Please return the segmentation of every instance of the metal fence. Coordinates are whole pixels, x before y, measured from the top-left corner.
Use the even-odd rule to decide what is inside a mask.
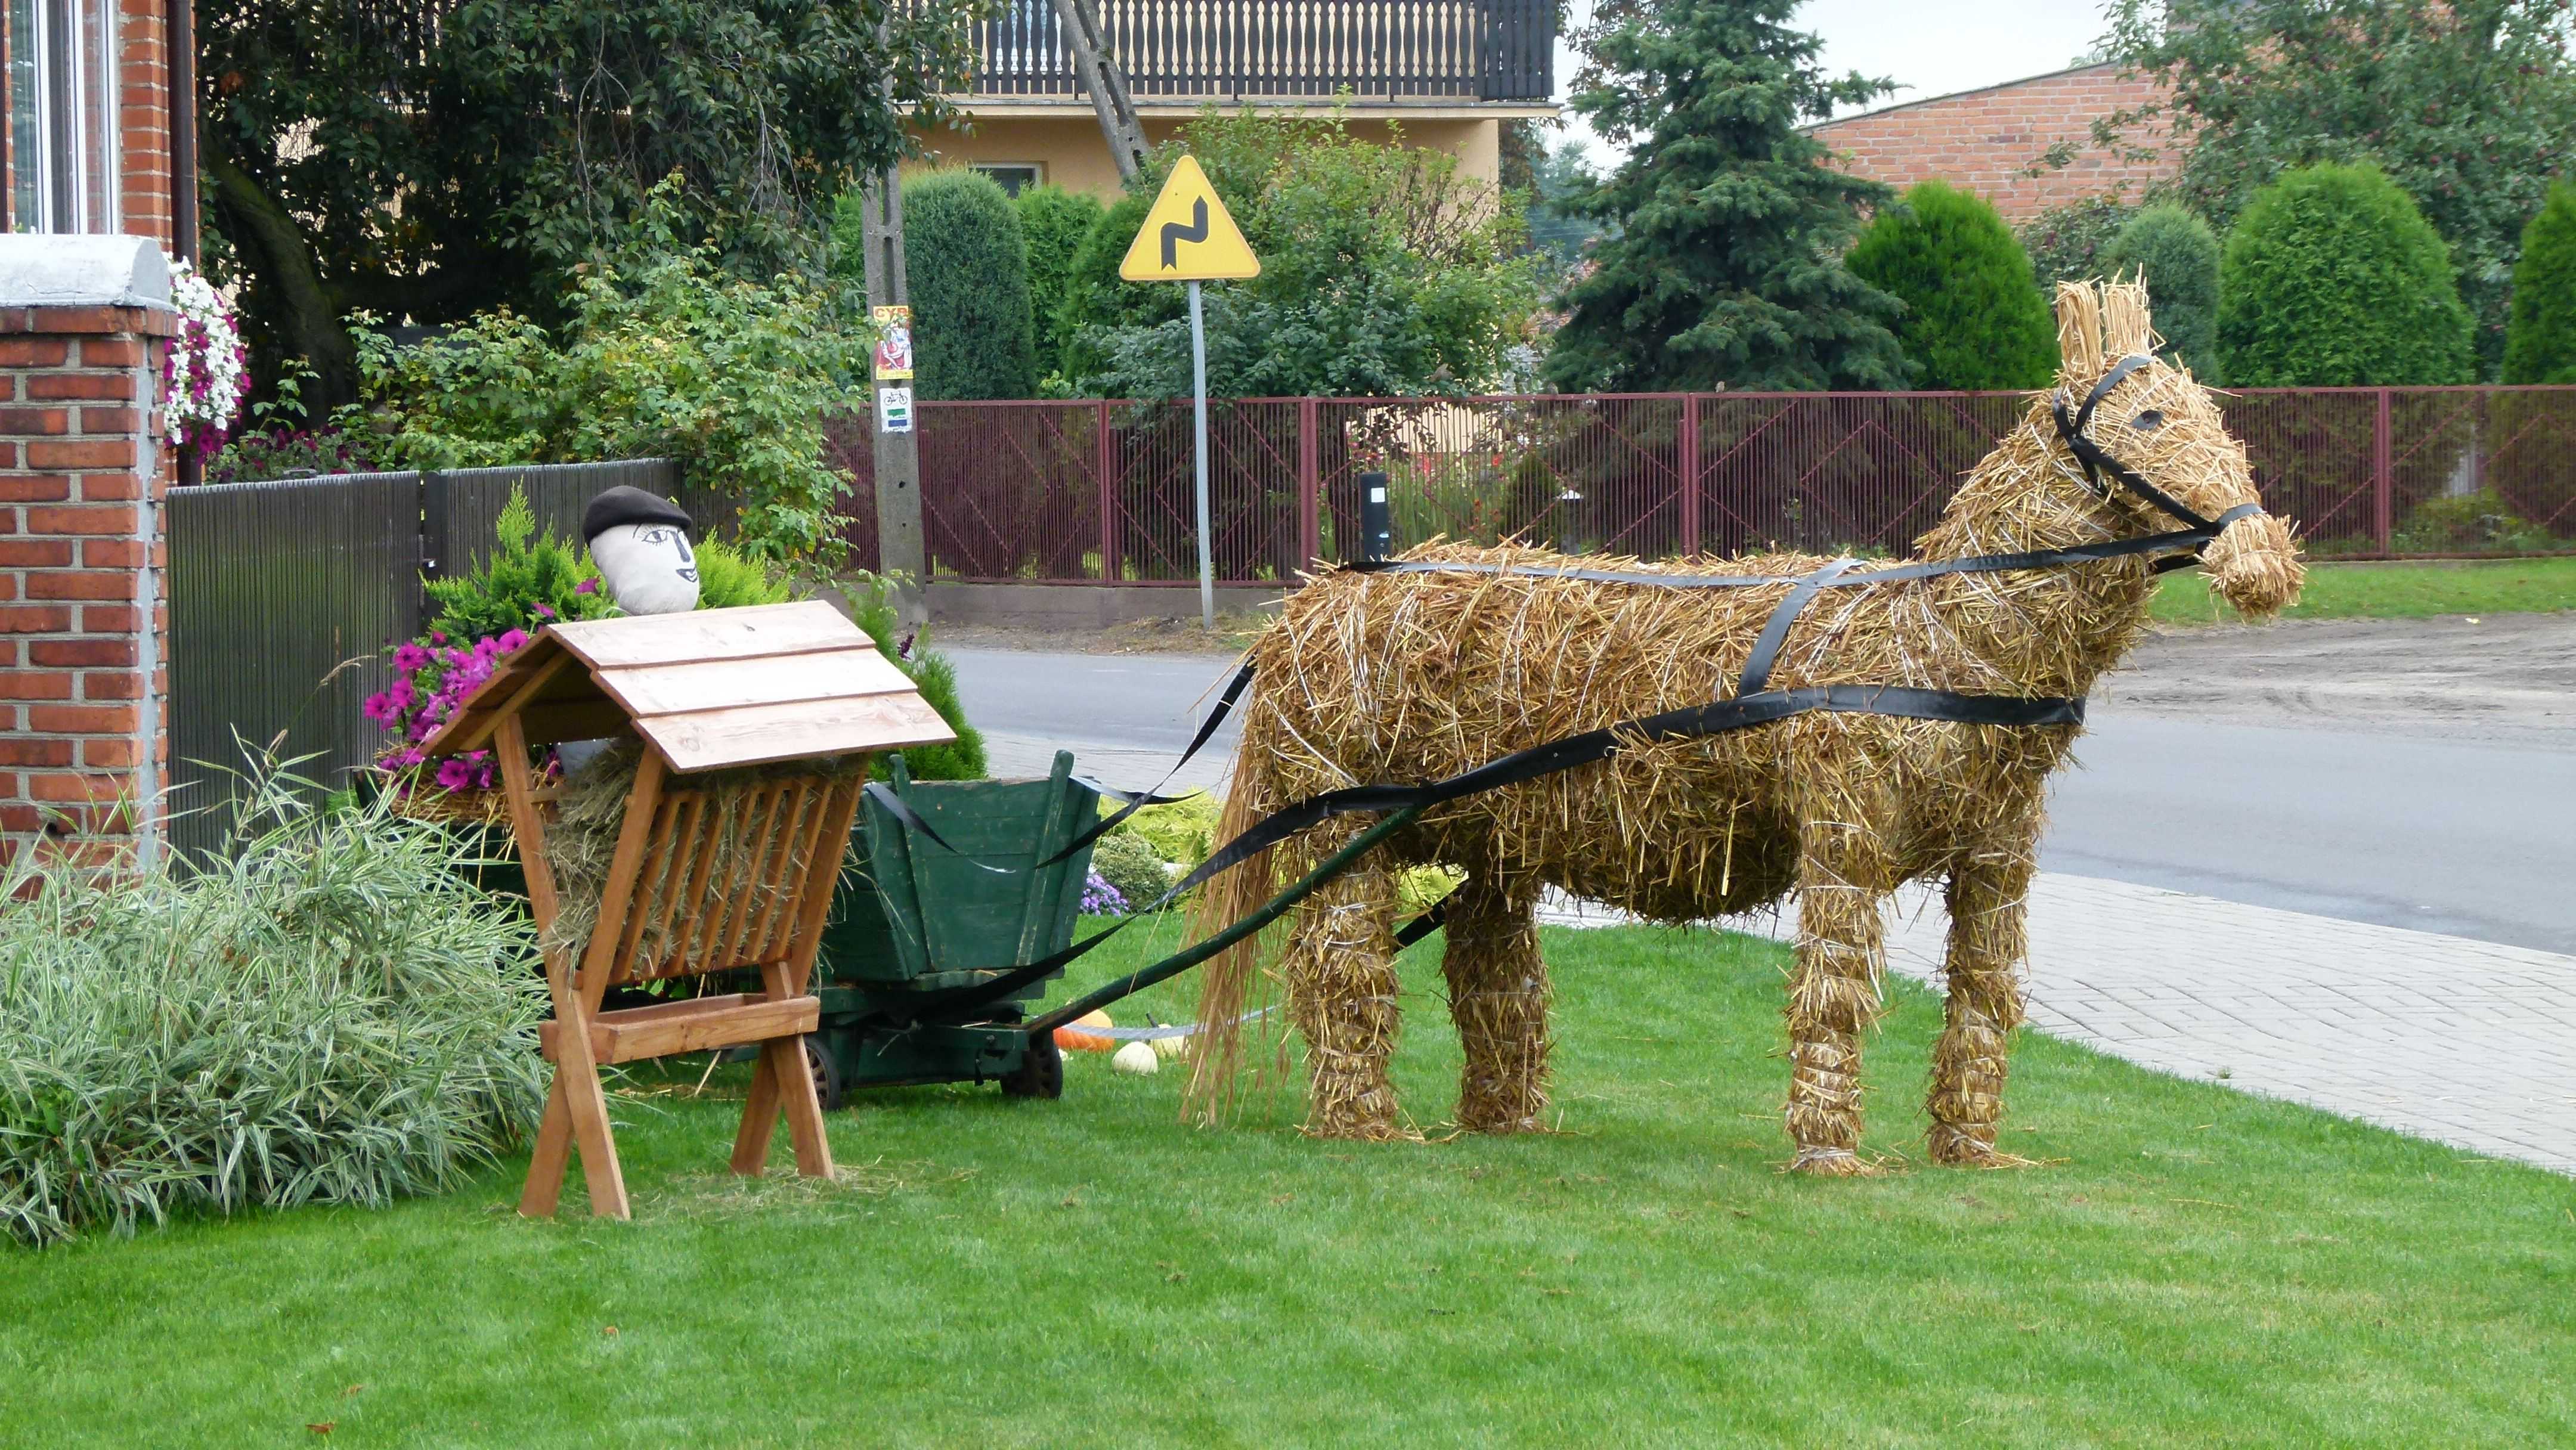
[[[1358,472],[1388,471],[1399,544],[1445,535],[1484,542],[1516,534],[1560,547],[1658,558],[1759,549],[1903,552],[1945,509],[1958,482],[2024,414],[2025,393],[1714,394],[1529,396],[1420,400],[1262,399],[1211,403],[1211,535],[1219,579],[1252,584],[1288,581],[1312,559],[1342,557],[1356,521]],[[2576,549],[2576,388],[2248,389],[2220,397],[2270,507],[2295,521],[2313,557],[2501,556]],[[919,410],[924,525],[934,579],[1182,585],[1196,578],[1188,404],[1087,401],[928,403]],[[845,534],[859,563],[876,558],[867,421],[852,416],[830,424],[834,458],[857,480]]]
[[[167,500],[170,668],[171,841],[190,851],[218,850],[230,823],[228,804],[250,759],[273,749],[280,758],[310,756],[295,771],[333,789],[377,754],[384,736],[360,711],[363,700],[390,683],[386,647],[424,629],[422,579],[478,568],[494,548],[494,526],[514,487],[524,490],[540,528],[576,536],[582,506],[599,490],[623,482],[679,496],[681,471],[665,459],[624,462],[377,474],[203,486],[173,490]]]

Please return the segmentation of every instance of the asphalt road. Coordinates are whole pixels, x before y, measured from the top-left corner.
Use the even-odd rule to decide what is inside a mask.
[[[2215,723],[2097,704],[2075,768],[2056,783],[2042,869],[2121,880],[2239,902],[2576,954],[2576,752],[2367,734],[2305,719],[2284,728]],[[1108,655],[953,649],[968,715],[985,730],[1095,745],[1178,752],[1232,661],[1205,655]],[[1229,730],[1209,752],[1232,748]]]

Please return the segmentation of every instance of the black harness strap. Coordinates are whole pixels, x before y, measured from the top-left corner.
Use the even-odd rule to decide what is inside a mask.
[[[1101,934],[976,986],[923,996],[916,1010],[927,1015],[953,1002],[988,1000],[1042,979],[1086,953],[1140,917],[1179,899],[1220,873],[1336,816],[1427,810],[1462,798],[1605,760],[1627,745],[1717,735],[1813,712],[1883,715],[1955,723],[2019,726],[2081,725],[2086,703],[2079,698],[1993,696],[1900,686],[1839,684],[1764,691],[1638,718],[1517,751],[1456,775],[1424,784],[1367,784],[1318,793],[1273,812],[1221,847],[1159,898]]]
[[[1765,687],[1774,661],[1792,625],[1821,587],[1857,565],[1857,561],[1846,557],[1830,561],[1800,580],[1772,611],[1747,658],[1735,694],[1739,697],[1757,694]]]

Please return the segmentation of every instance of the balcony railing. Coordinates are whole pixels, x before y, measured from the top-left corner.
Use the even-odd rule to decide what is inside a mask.
[[[1101,18],[1110,49],[1137,99],[1220,100],[1332,96],[1347,89],[1356,99],[1445,98],[1470,101],[1545,102],[1553,93],[1554,0],[1101,0]],[[1046,0],[1010,0],[997,14],[977,23],[982,60],[971,94],[980,97],[1077,97],[1083,93],[1054,7]]]

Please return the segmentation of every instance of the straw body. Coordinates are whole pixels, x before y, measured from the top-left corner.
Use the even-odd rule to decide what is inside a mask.
[[[1820,712],[1705,738],[1636,742],[1604,761],[1438,806],[1390,836],[1383,857],[1319,892],[1296,916],[1274,974],[1307,1050],[1310,1131],[1381,1138],[1407,1132],[1384,1073],[1395,1036],[1391,867],[1439,863],[1468,873],[1451,914],[1444,968],[1467,1056],[1456,1119],[1465,1128],[1515,1132],[1545,1125],[1548,987],[1530,912],[1547,886],[1677,924],[1795,899],[1799,956],[1785,1006],[1792,1080],[1784,1117],[1803,1171],[1860,1172],[1861,1040],[1877,1012],[1883,898],[1908,879],[1945,881],[1960,923],[1949,952],[1950,1009],[1930,1097],[1936,1158],[1994,1162],[2007,1034],[2020,1019],[2021,909],[2050,774],[2067,760],[2077,726],[2003,726]],[[1571,561],[1543,550],[1431,544],[1403,557],[1507,565],[1505,573],[1325,573],[1297,593],[1258,644],[1226,834],[1294,800],[1355,783],[1441,779],[1510,752],[1735,694],[1757,639],[1792,585],[1685,591],[1544,577]],[[2150,566],[2135,555],[2053,569],[1946,576],[1818,591],[1786,626],[1768,688],[1877,683],[2021,698],[2083,696],[2144,629]],[[2129,499],[2095,494],[2057,440],[2041,396],[1917,547],[1925,559],[2067,547],[2161,529]],[[2100,410],[2099,442],[2211,517],[2254,497],[2242,452],[2189,374],[2159,362],[2119,381]],[[2089,386],[2115,357],[2151,347],[2140,290],[2069,288],[2059,307],[2068,386]],[[2298,565],[2286,528],[2259,514],[2234,523],[2220,542],[2257,609],[2295,597]],[[1214,882],[1201,903],[1209,921],[1230,921],[1356,829],[1328,826]],[[1246,943],[1218,959],[1206,979],[1202,1021],[1233,1023],[1262,979],[1267,954]],[[1228,1030],[1194,1058],[1193,1101],[1213,1117],[1230,1096],[1242,1050]],[[1772,555],[1661,566],[1586,557],[1587,566],[1721,574],[1805,575],[1826,559]]]

